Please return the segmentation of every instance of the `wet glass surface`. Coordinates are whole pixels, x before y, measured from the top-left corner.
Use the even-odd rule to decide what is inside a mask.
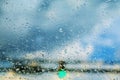
[[[120,33],[120,0],[29,0],[0,0],[0,80],[120,80],[120,37],[119,39]]]

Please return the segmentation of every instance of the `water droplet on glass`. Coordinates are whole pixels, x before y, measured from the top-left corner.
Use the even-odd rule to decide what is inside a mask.
[[[59,32],[61,32],[62,34],[63,30],[62,28],[61,28],[59,28]]]

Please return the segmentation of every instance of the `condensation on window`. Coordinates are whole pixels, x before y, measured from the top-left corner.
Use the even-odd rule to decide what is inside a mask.
[[[120,1],[118,0],[60,0],[5,0],[0,0],[0,80],[120,80],[120,40],[119,35],[120,37],[120,5]]]

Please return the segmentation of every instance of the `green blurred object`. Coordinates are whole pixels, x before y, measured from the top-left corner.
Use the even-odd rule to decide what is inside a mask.
[[[58,72],[58,77],[60,78],[64,78],[66,75],[67,74],[65,70],[64,69],[60,69]]]

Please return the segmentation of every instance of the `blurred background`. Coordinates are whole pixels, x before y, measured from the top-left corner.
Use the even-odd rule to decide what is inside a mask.
[[[62,0],[7,0],[0,0],[0,80],[58,80],[62,80],[57,77],[57,69],[59,65],[59,61],[65,61],[65,67],[67,71],[67,77],[63,80],[120,80],[120,36],[120,0]]]

